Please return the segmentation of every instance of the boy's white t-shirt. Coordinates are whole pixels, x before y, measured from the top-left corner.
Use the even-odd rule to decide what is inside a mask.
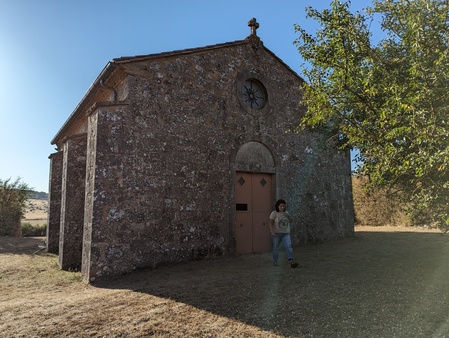
[[[270,214],[269,219],[274,220],[274,232],[277,233],[290,233],[290,223],[291,217],[289,213],[287,212],[280,212],[274,211]]]

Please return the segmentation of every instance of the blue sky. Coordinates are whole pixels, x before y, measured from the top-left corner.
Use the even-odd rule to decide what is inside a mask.
[[[231,0],[131,0],[127,1],[109,0],[0,0],[0,179],[21,177],[23,182],[38,191],[48,191],[49,167],[49,155],[56,151],[50,142],[77,105],[97,76],[108,62],[117,57],[158,53],[167,51],[198,47],[244,39],[249,33],[248,21],[254,16],[259,23],[258,35],[267,47],[301,76],[302,59],[292,43],[296,37],[293,26],[296,22],[313,34],[317,27],[314,21],[305,18],[305,8],[310,5],[318,10],[329,6],[330,1],[298,0],[265,0],[253,1]],[[352,10],[363,9],[371,3],[366,0],[353,0]]]

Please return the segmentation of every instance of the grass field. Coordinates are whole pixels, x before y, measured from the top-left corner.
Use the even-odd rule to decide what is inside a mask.
[[[301,265],[299,269],[290,269],[286,264],[277,268],[272,266],[269,254],[243,256],[234,258],[192,262],[176,266],[140,271],[95,285],[88,285],[80,281],[80,273],[61,271],[57,265],[57,256],[42,252],[33,255],[44,238],[16,238],[0,237],[0,337],[285,337],[449,337],[449,237],[433,231],[417,231],[410,228],[378,228],[358,228],[355,238],[339,240],[317,245],[307,245],[296,248],[297,257]]]
[[[47,224],[48,200],[29,199],[26,204],[25,214],[22,220],[22,223],[26,222],[35,225],[42,225]]]

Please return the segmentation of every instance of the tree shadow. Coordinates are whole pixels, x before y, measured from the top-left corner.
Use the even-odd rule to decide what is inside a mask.
[[[284,258],[284,263],[279,267],[272,267],[270,254],[247,255],[231,258],[198,261],[150,270],[142,270],[120,278],[104,280],[93,285],[100,288],[125,289],[173,300],[285,336],[299,337],[308,336],[421,336],[432,336],[437,332],[449,334],[449,324],[445,300],[449,301],[449,271],[447,261],[449,253],[449,240],[440,234],[418,233],[402,233],[360,232],[353,238],[338,240],[316,245],[308,244],[295,249],[301,268],[291,269]]]

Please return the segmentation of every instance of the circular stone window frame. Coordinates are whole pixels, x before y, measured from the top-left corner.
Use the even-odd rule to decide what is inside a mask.
[[[272,96],[268,86],[267,85],[269,82],[264,75],[256,72],[246,72],[238,75],[236,87],[236,93],[240,104],[242,108],[251,114],[259,114],[266,111],[270,108],[270,99]],[[252,108],[246,103],[244,99],[243,90],[245,83],[250,80],[256,82],[259,86],[264,91],[265,99],[265,103],[261,108],[257,109]]]

